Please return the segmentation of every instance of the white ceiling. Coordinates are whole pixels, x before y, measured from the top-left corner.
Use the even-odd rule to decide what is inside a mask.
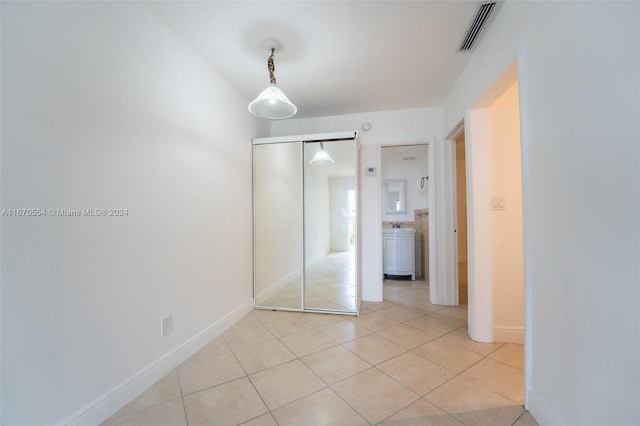
[[[169,1],[144,3],[200,54],[227,80],[250,101],[269,84],[267,65],[268,51],[262,46],[267,39],[276,38],[283,48],[275,53],[275,73],[278,85],[298,108],[297,118],[442,105],[451,88],[469,57],[470,53],[457,53],[457,48],[481,1]]]
[[[428,150],[427,145],[401,145],[399,146],[394,146],[382,147],[381,155],[382,157],[382,164],[389,162],[394,162],[411,161],[416,160],[425,164],[427,164],[427,158]]]

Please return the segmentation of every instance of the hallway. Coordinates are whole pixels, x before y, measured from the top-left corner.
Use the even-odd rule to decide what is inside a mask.
[[[428,287],[424,281],[384,281],[384,303],[363,302],[361,317],[262,310],[254,310],[226,332],[105,422],[105,425],[179,424],[254,425],[535,425],[533,418],[523,410],[523,351],[521,345],[497,343],[485,344],[472,342],[467,335],[466,307],[451,308],[432,305],[427,301]]]

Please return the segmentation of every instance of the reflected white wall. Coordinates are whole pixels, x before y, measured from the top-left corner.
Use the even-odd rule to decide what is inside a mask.
[[[305,260],[307,263],[320,258],[326,254],[329,250],[329,180],[326,174],[326,168],[331,166],[308,164],[319,147],[319,143],[305,143],[305,162],[304,166],[305,180],[304,184],[305,190],[304,196],[305,200],[304,210],[305,244]]]
[[[260,305],[275,291],[296,275],[300,275],[302,271],[302,220],[303,216],[302,169],[302,152],[300,144],[292,143],[254,145],[254,178],[255,280],[256,303]]]
[[[349,191],[355,189],[355,178],[342,177],[329,179],[330,193],[330,251],[344,251],[349,250],[349,227],[350,223],[349,202]]]

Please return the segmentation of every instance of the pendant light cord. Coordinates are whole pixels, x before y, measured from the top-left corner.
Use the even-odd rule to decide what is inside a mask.
[[[276,84],[276,80],[274,72],[275,71],[274,62],[274,53],[275,49],[273,47],[271,50],[271,54],[268,59],[268,68],[270,76],[270,83],[272,84]]]

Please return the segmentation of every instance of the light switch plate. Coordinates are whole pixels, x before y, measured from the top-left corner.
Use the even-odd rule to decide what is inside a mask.
[[[505,210],[506,206],[505,199],[502,197],[495,197],[493,198],[492,199],[492,210]]]

